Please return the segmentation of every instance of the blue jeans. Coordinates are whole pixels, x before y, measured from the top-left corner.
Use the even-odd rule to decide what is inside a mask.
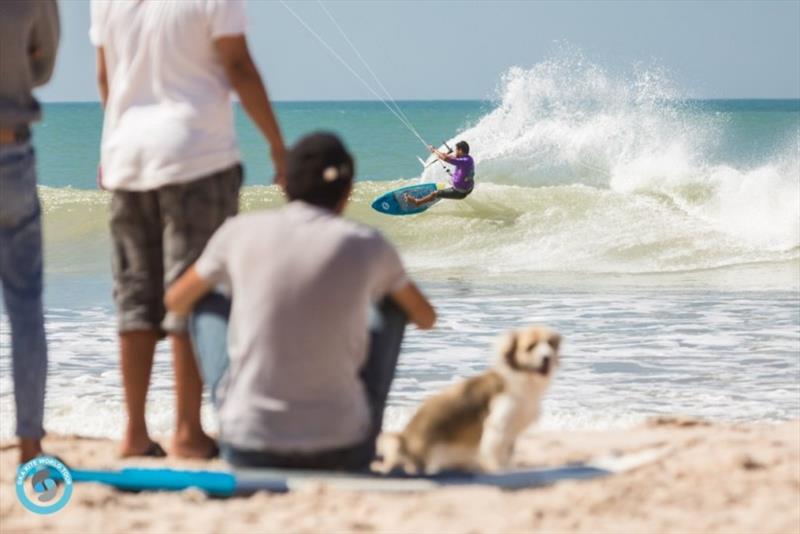
[[[16,433],[21,438],[39,439],[44,435],[43,420],[47,359],[42,300],[43,272],[41,220],[40,205],[36,187],[35,154],[30,142],[0,146],[0,279],[5,307],[11,329],[11,349],[17,426]]]
[[[262,467],[347,470],[352,471],[366,470],[375,454],[375,441],[381,430],[385,405],[393,378],[407,321],[405,313],[390,299],[386,298],[377,307],[374,321],[370,328],[370,343],[368,356],[360,375],[366,391],[372,419],[370,433],[362,442],[349,447],[304,454],[290,454],[261,451],[243,450],[221,443],[222,457],[230,464],[240,467]],[[216,294],[211,294],[199,302],[189,322],[189,329],[200,369],[205,383],[210,389],[212,400],[217,405],[216,389],[228,366],[227,338],[230,303],[226,298]]]

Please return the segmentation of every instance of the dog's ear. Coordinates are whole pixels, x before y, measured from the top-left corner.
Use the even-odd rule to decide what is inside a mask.
[[[558,351],[560,346],[561,341],[561,337],[560,335],[556,333],[552,333],[548,340],[548,344],[554,349],[552,350]]]
[[[517,349],[517,331],[510,331],[504,338],[500,347],[500,353],[503,360],[511,369],[517,369],[518,366],[515,358],[515,354]]]

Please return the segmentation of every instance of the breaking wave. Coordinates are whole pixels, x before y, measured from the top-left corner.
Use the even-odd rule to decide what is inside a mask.
[[[496,107],[454,138],[469,140],[478,168],[476,191],[464,202],[444,201],[421,216],[388,218],[369,209],[373,197],[409,181],[358,182],[347,215],[383,230],[399,245],[411,269],[448,273],[506,274],[551,271],[568,272],[639,273],[690,271],[753,263],[796,262],[800,256],[800,109],[792,133],[767,151],[762,151],[745,161],[718,149],[726,129],[725,117],[697,110],[680,96],[663,73],[642,69],[631,77],[616,77],[576,55],[543,62],[529,69],[512,68],[502,77]],[[68,270],[92,261],[107,267],[107,244],[106,213],[107,195],[101,192],[43,188],[50,266]],[[248,187],[243,192],[243,209],[277,206],[282,198],[274,187]],[[440,181],[446,178],[439,166],[431,166],[418,180]]]

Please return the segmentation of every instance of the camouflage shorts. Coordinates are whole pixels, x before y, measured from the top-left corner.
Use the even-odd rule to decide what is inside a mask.
[[[111,197],[110,222],[112,241],[112,267],[114,282],[114,296],[118,317],[118,331],[156,330],[160,332],[178,333],[186,331],[185,321],[166,312],[163,302],[165,289],[198,259],[209,239],[226,218],[238,213],[238,198],[243,176],[242,166],[237,165],[187,183],[166,186],[150,191],[115,191]]]

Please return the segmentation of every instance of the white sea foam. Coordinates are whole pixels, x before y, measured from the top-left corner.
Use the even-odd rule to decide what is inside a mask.
[[[550,202],[531,202],[529,216],[539,219],[543,210],[569,212],[568,222],[576,223],[584,214],[589,225],[600,229],[610,238],[599,243],[595,239],[582,240],[583,252],[570,250],[568,255],[596,262],[595,252],[606,252],[617,246],[638,244],[623,234],[636,225],[661,241],[683,240],[684,252],[704,252],[702,243],[692,242],[695,235],[722,242],[730,256],[720,262],[759,261],[738,249],[765,252],[762,259],[769,261],[775,251],[797,257],[800,235],[800,126],[778,151],[763,154],[746,164],[721,161],[715,149],[724,133],[725,120],[708,113],[700,113],[676,99],[681,96],[662,73],[641,69],[633,78],[615,77],[575,53],[541,63],[530,69],[511,68],[502,79],[497,107],[472,126],[450,140],[467,139],[474,148],[479,183],[515,185],[536,189],[541,197],[550,197]],[[501,202],[512,211],[521,211],[515,195],[530,201],[531,191],[503,190]],[[705,268],[703,260],[694,265],[682,262],[648,266],[654,270]],[[578,240],[584,235],[577,223],[567,228],[573,237],[557,235],[558,243]],[[447,179],[437,165],[426,169],[423,181]],[[474,197],[475,209],[481,209],[487,196],[480,187]],[[606,268],[623,272],[627,266],[623,262]],[[580,198],[582,194],[596,197],[594,205]],[[570,193],[564,186],[585,186]],[[607,226],[610,219],[617,220],[616,229]],[[489,189],[488,194],[497,199],[496,190]],[[649,267],[631,265],[634,271]],[[545,230],[559,230],[554,224]]]
[[[627,427],[653,415],[678,414],[727,421],[777,421],[800,418],[800,362],[797,357],[800,328],[796,291],[737,292],[711,289],[619,288],[568,290],[549,287],[476,287],[454,283],[425,285],[442,319],[434,331],[408,330],[385,418],[388,430],[402,428],[422,400],[454,382],[482,371],[492,362],[495,339],[507,329],[530,324],[548,324],[564,334],[562,366],[546,399],[541,427],[575,429]],[[46,427],[53,432],[119,437],[125,419],[113,319],[110,310],[96,307],[85,309],[52,309],[47,313],[51,363],[47,391]],[[175,424],[172,370],[165,344],[156,355],[148,408],[148,420],[155,435],[168,435]],[[13,435],[14,413],[7,328],[2,324],[0,340],[0,439]],[[209,429],[216,429],[216,421],[207,404],[203,415]]]

